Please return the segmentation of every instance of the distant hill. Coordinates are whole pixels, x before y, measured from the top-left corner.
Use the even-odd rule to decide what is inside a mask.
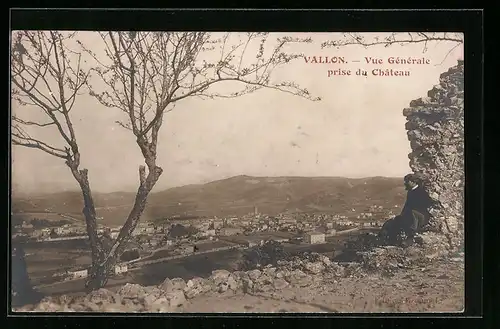
[[[356,179],[336,177],[254,177],[241,175],[204,184],[183,186],[152,193],[149,199],[143,219],[148,220],[176,216],[213,216],[242,215],[253,211],[256,205],[260,213],[275,214],[286,211],[313,212],[344,212],[353,208],[361,211],[369,205],[379,205],[390,207],[404,204],[405,193],[401,178],[376,177]],[[83,204],[80,192],[63,192],[30,198],[12,198],[12,212],[39,212],[46,211],[62,213],[81,214]],[[104,222],[120,223],[124,221],[129,212],[135,197],[135,193],[127,192],[115,192],[113,193],[94,193],[98,216],[104,217]]]

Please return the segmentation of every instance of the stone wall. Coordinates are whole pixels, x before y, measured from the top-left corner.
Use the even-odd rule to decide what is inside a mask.
[[[404,109],[403,114],[407,118],[406,129],[412,152],[409,154],[410,166],[413,172],[422,174],[425,180],[425,189],[433,200],[437,201],[436,205],[430,211],[432,216],[429,230],[446,236],[449,248],[454,249],[463,243],[464,219],[464,89],[464,61],[459,61],[457,66],[452,67],[446,72],[442,73],[439,79],[440,83],[428,91],[428,96],[411,101],[409,108]]]

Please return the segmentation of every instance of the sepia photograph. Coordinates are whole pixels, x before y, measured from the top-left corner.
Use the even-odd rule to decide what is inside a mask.
[[[10,288],[12,312],[229,313],[462,313],[465,307],[464,206],[464,34],[452,32],[390,32],[380,33],[338,32],[227,32],[14,30],[10,40],[11,247]]]

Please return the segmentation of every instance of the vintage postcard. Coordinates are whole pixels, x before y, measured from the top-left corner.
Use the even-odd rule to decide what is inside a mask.
[[[19,312],[292,313],[462,312],[464,308],[464,82],[463,33],[261,33],[107,31],[17,31],[11,33],[11,154],[12,310]]]

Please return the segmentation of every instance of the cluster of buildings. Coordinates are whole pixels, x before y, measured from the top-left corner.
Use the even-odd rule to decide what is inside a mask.
[[[133,233],[133,240],[147,249],[165,246],[169,247],[180,243],[205,239],[217,240],[219,236],[251,235],[259,233],[276,231],[285,232],[307,232],[318,231],[327,235],[331,235],[340,230],[358,227],[380,227],[384,221],[375,220],[372,212],[363,212],[354,219],[349,219],[346,215],[332,214],[317,214],[313,213],[281,214],[274,216],[259,214],[256,208],[253,213],[240,217],[201,219],[194,221],[184,221],[181,225],[197,232],[179,237],[171,237],[169,233],[172,226],[172,221],[165,220],[164,224],[140,222]],[[23,223],[21,230],[27,236],[41,240],[52,239],[54,234],[60,238],[78,235],[86,236],[85,224],[66,224],[59,227],[39,229],[35,230],[27,224]],[[121,227],[106,227],[99,224],[98,231],[99,235],[107,234],[113,240],[118,237]],[[378,211],[382,210],[382,206],[373,206],[369,208]],[[358,222],[356,219],[364,219]]]
[[[217,239],[217,237],[241,235],[249,236],[269,232],[280,232],[303,233],[315,232],[326,236],[330,236],[336,234],[336,232],[355,228],[361,228],[380,227],[385,222],[385,218],[382,220],[374,219],[371,213],[366,212],[359,215],[359,219],[365,219],[360,221],[355,219],[349,219],[346,215],[330,214],[303,213],[291,214],[281,214],[274,216],[265,215],[256,212],[237,218],[205,220],[195,226],[200,230],[200,237],[209,237],[212,239]],[[373,219],[368,221],[366,219]]]
[[[269,240],[280,242],[319,244],[326,242],[326,237],[334,235],[340,232],[358,228],[381,227],[387,216],[381,220],[375,218],[373,211],[379,213],[384,209],[380,206],[375,206],[370,208],[368,212],[362,212],[356,217],[337,214],[303,213],[287,213],[271,216],[258,213],[257,209],[252,213],[239,217],[181,220],[166,220],[160,223],[154,222],[140,222],[134,231],[126,250],[134,252],[133,260],[156,251],[166,249],[175,255],[191,254],[195,252],[197,243],[202,240],[233,240],[239,244],[249,247],[260,245]],[[50,239],[54,233],[60,237],[69,237],[73,235],[87,236],[84,223],[68,224],[52,228],[44,228],[36,230],[23,223],[21,230],[28,230],[30,237],[35,237],[40,240]],[[98,234],[114,239],[119,235],[121,227],[107,227],[99,225]],[[78,268],[64,274],[65,280],[83,278],[88,275],[88,269]],[[122,259],[123,263],[115,266],[114,271],[116,275],[122,274],[128,271],[126,260]]]
[[[382,227],[384,223],[385,222],[377,221],[372,221],[370,222],[366,222],[362,223],[362,227],[367,228],[371,228]]]
[[[135,230],[133,231],[132,235],[137,236],[141,235],[154,234],[163,234],[168,233],[168,230],[165,226],[161,225],[152,225],[148,223],[139,223]],[[115,229],[119,230],[119,227]]]
[[[290,232],[295,231],[306,228],[309,228],[310,223],[306,223],[298,222],[297,219],[289,218],[279,218],[267,216],[260,216],[250,220],[244,221],[240,223],[244,230],[246,234],[251,234],[260,232],[277,231],[286,231]]]
[[[358,223],[351,220],[346,219],[342,219],[335,222],[335,225],[341,227],[354,227],[358,225]]]
[[[363,212],[359,214],[356,218],[359,219],[368,219],[373,217],[373,213],[369,212]]]
[[[65,224],[61,226],[53,227],[49,227],[35,228],[33,225],[26,221],[24,221],[21,225],[13,228],[14,237],[20,237],[31,238],[41,240],[52,238],[55,236],[76,236],[86,234],[86,230],[84,225],[77,225]]]
[[[380,205],[373,205],[368,208],[370,212],[378,212],[383,211],[384,207]]]

